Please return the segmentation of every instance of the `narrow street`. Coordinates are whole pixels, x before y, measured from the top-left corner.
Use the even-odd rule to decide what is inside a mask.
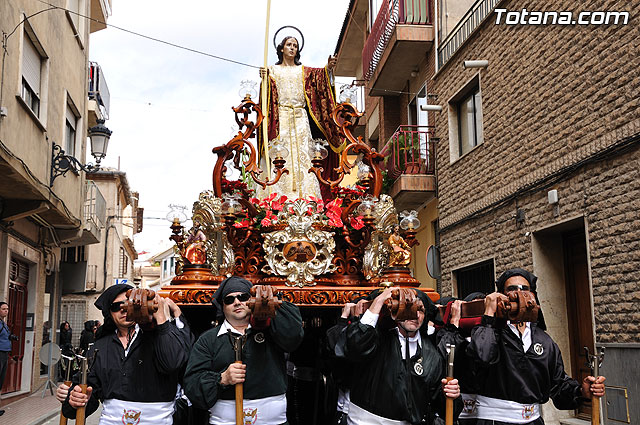
[[[86,418],[85,425],[98,425],[100,417],[102,410],[102,406],[101,404],[97,411],[93,413],[93,414]],[[55,416],[41,425],[57,425],[61,422],[59,416]],[[71,420],[68,423],[72,424],[76,422]]]

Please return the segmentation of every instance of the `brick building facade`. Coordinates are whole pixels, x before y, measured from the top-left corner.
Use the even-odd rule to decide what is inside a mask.
[[[631,2],[602,1],[579,4],[568,1],[542,1],[538,2],[502,1],[495,7],[517,12],[525,8],[547,11],[629,11],[629,24],[591,25],[516,25],[496,24],[496,12],[492,12],[439,68],[432,84],[443,112],[435,114],[436,135],[440,138],[437,148],[438,202],[443,293],[462,295],[478,285],[492,289],[494,278],[510,267],[525,267],[539,276],[540,298],[550,327],[549,332],[561,347],[569,374],[575,377],[585,372],[582,346],[608,348],[602,371],[607,375],[608,399],[602,409],[605,423],[618,416],[611,405],[627,403],[632,424],[640,418],[640,394],[637,383],[640,360],[640,288],[636,276],[640,268],[640,123],[638,113],[640,86],[638,51],[640,27],[633,24],[639,18],[640,6]],[[545,406],[544,413],[548,423],[556,423],[569,414]],[[465,68],[462,63],[469,60],[488,60],[486,68]],[[483,276],[484,282],[472,281],[468,275]],[[472,117],[474,124],[472,129],[467,128]],[[635,365],[630,370],[621,364]]]

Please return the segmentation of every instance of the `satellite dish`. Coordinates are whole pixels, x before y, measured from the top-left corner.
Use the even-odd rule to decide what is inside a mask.
[[[49,343],[44,344],[41,348],[39,352],[40,362],[47,366],[55,365],[60,360],[61,356],[61,349],[57,344],[49,342]]]
[[[435,279],[439,279],[441,276],[440,249],[436,246],[431,244],[428,249],[426,255],[426,264],[427,270],[430,276]]]

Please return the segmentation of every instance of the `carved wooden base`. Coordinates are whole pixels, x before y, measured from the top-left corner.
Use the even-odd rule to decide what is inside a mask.
[[[195,284],[204,283],[217,284],[223,280],[224,280],[225,276],[215,276],[207,266],[185,266],[181,275],[174,277],[172,284]]]
[[[380,285],[383,282],[392,282],[398,286],[405,286],[416,287],[420,286],[420,282],[416,279],[412,277],[409,269],[405,267],[391,267],[382,271],[381,276],[376,278],[371,279],[371,283],[376,286]]]
[[[292,287],[284,285],[272,285],[275,291],[283,293],[283,299],[294,303],[300,307],[342,307],[345,303],[350,302],[359,297],[367,295],[376,288],[359,286],[331,286],[321,285],[301,287]],[[188,284],[173,284],[162,288],[159,292],[160,296],[169,297],[180,306],[191,305],[205,305],[210,304],[217,287],[211,284],[192,283]],[[439,299],[439,295],[431,288],[419,288],[424,292],[434,301]],[[402,284],[398,286],[407,286]]]

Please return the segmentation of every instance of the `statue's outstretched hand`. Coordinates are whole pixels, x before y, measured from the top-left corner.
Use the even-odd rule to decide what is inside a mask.
[[[329,56],[328,59],[327,67],[328,71],[333,71],[337,63],[337,58],[334,56]]]
[[[260,67],[259,74],[260,72],[260,78],[263,79],[264,79],[267,74],[267,69],[264,67]]]

